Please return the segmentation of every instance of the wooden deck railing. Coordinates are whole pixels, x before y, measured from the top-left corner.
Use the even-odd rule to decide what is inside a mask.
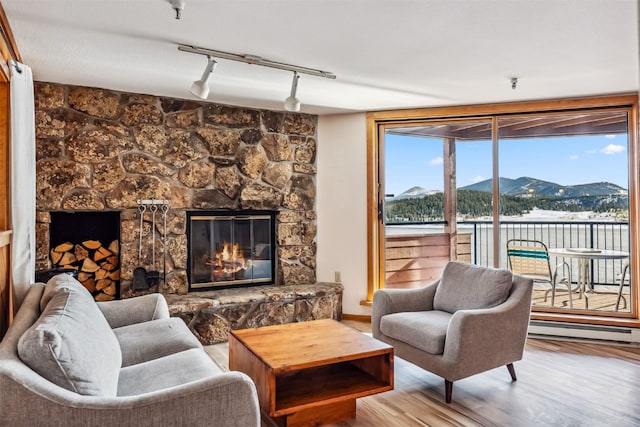
[[[412,229],[405,234],[398,230],[404,227],[402,223],[391,224],[394,228],[394,234],[386,236],[385,287],[419,287],[438,278],[444,266],[450,259],[449,235],[438,231],[440,223],[415,223],[407,224],[407,229]],[[549,248],[583,247],[588,248],[608,249],[629,252],[629,228],[627,222],[618,222],[574,221],[570,222],[554,221],[505,221],[501,223],[500,244],[500,267],[507,268],[506,245],[507,240],[515,238],[542,240]],[[457,224],[458,232],[457,259],[478,265],[493,266],[493,223],[489,221],[464,221]],[[591,263],[590,275],[595,285],[616,283],[627,260],[599,260]],[[578,271],[577,263],[572,269]],[[424,226],[424,232],[420,231],[420,226]],[[576,263],[576,259],[566,261]]]
[[[418,235],[412,234],[387,236],[386,240],[385,281],[385,288],[410,288],[423,286],[438,279],[445,265],[450,259],[450,236],[446,233],[438,233],[436,234],[424,234]],[[471,262],[471,233],[457,233],[457,260],[465,262]]]

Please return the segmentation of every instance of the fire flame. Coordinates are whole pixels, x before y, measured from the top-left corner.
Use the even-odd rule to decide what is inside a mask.
[[[221,251],[215,253],[214,257],[207,257],[206,265],[213,267],[213,271],[217,280],[219,275],[221,278],[226,278],[241,270],[246,269],[246,262],[238,244],[231,245],[227,242],[224,242]]]

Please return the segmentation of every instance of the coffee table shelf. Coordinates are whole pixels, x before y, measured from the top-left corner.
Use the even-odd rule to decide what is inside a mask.
[[[324,404],[334,401],[354,399],[375,393],[389,390],[391,385],[388,380],[377,378],[362,370],[350,362],[346,362],[296,371],[280,376],[276,375],[276,406],[275,417],[288,414],[312,407],[320,401]],[[387,364],[383,359],[379,362]]]
[[[244,372],[253,379],[262,411],[281,425],[289,427],[328,424],[355,417],[357,398],[393,389],[393,347],[333,320],[314,321],[264,327],[260,328],[231,331],[229,338],[229,369]]]

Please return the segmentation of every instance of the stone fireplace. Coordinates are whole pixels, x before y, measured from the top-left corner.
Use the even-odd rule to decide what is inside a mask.
[[[188,268],[187,273],[190,291],[232,287],[236,286],[269,285],[275,282],[275,211],[242,211],[236,212],[214,211],[192,211],[187,213]]]
[[[120,258],[121,266],[120,297],[125,298],[142,293],[159,291],[165,294],[187,294],[189,289],[188,264],[187,213],[214,211],[273,211],[277,239],[273,283],[277,285],[315,284],[316,253],[315,162],[317,116],[268,111],[82,87],[35,82],[37,164],[37,270],[52,268],[48,252],[51,218],[51,212],[116,211],[120,213]],[[169,203],[165,243],[163,224],[153,224],[147,212],[143,222],[143,235],[155,235],[156,253],[167,253],[165,265],[155,266],[155,270],[166,271],[166,281],[147,290],[137,291],[132,288],[133,270],[141,264],[151,270],[151,238],[143,239],[142,262],[138,262],[140,226],[137,204],[138,199],[167,199]]]
[[[117,212],[119,217],[120,277],[118,298],[126,298],[151,292],[160,292],[166,296],[172,315],[181,317],[204,344],[226,340],[228,330],[233,329],[323,318],[341,318],[342,285],[332,283],[316,283],[316,116],[254,109],[84,87],[37,82],[34,86],[36,117],[36,208],[37,270],[49,269],[53,266],[48,252],[53,212]],[[273,265],[268,284],[241,281],[228,289],[226,279],[220,290],[189,292],[199,285],[199,279],[190,283],[188,223],[191,218],[200,214],[240,212],[270,211],[275,243],[271,244],[261,241],[245,254],[261,267],[269,252]],[[169,206],[166,223],[154,221],[147,211],[141,219],[137,201],[141,199],[166,200]],[[133,271],[139,267],[161,271],[162,280],[146,289],[133,289]],[[153,265],[153,253],[166,255],[162,265]]]

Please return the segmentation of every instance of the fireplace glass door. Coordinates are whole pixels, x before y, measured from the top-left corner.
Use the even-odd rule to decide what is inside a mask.
[[[274,284],[274,260],[275,256],[273,240],[274,232],[274,215],[270,212],[262,214],[236,214],[218,213],[210,214],[195,212],[188,215],[189,261],[189,279],[190,289],[197,290],[244,285]]]

